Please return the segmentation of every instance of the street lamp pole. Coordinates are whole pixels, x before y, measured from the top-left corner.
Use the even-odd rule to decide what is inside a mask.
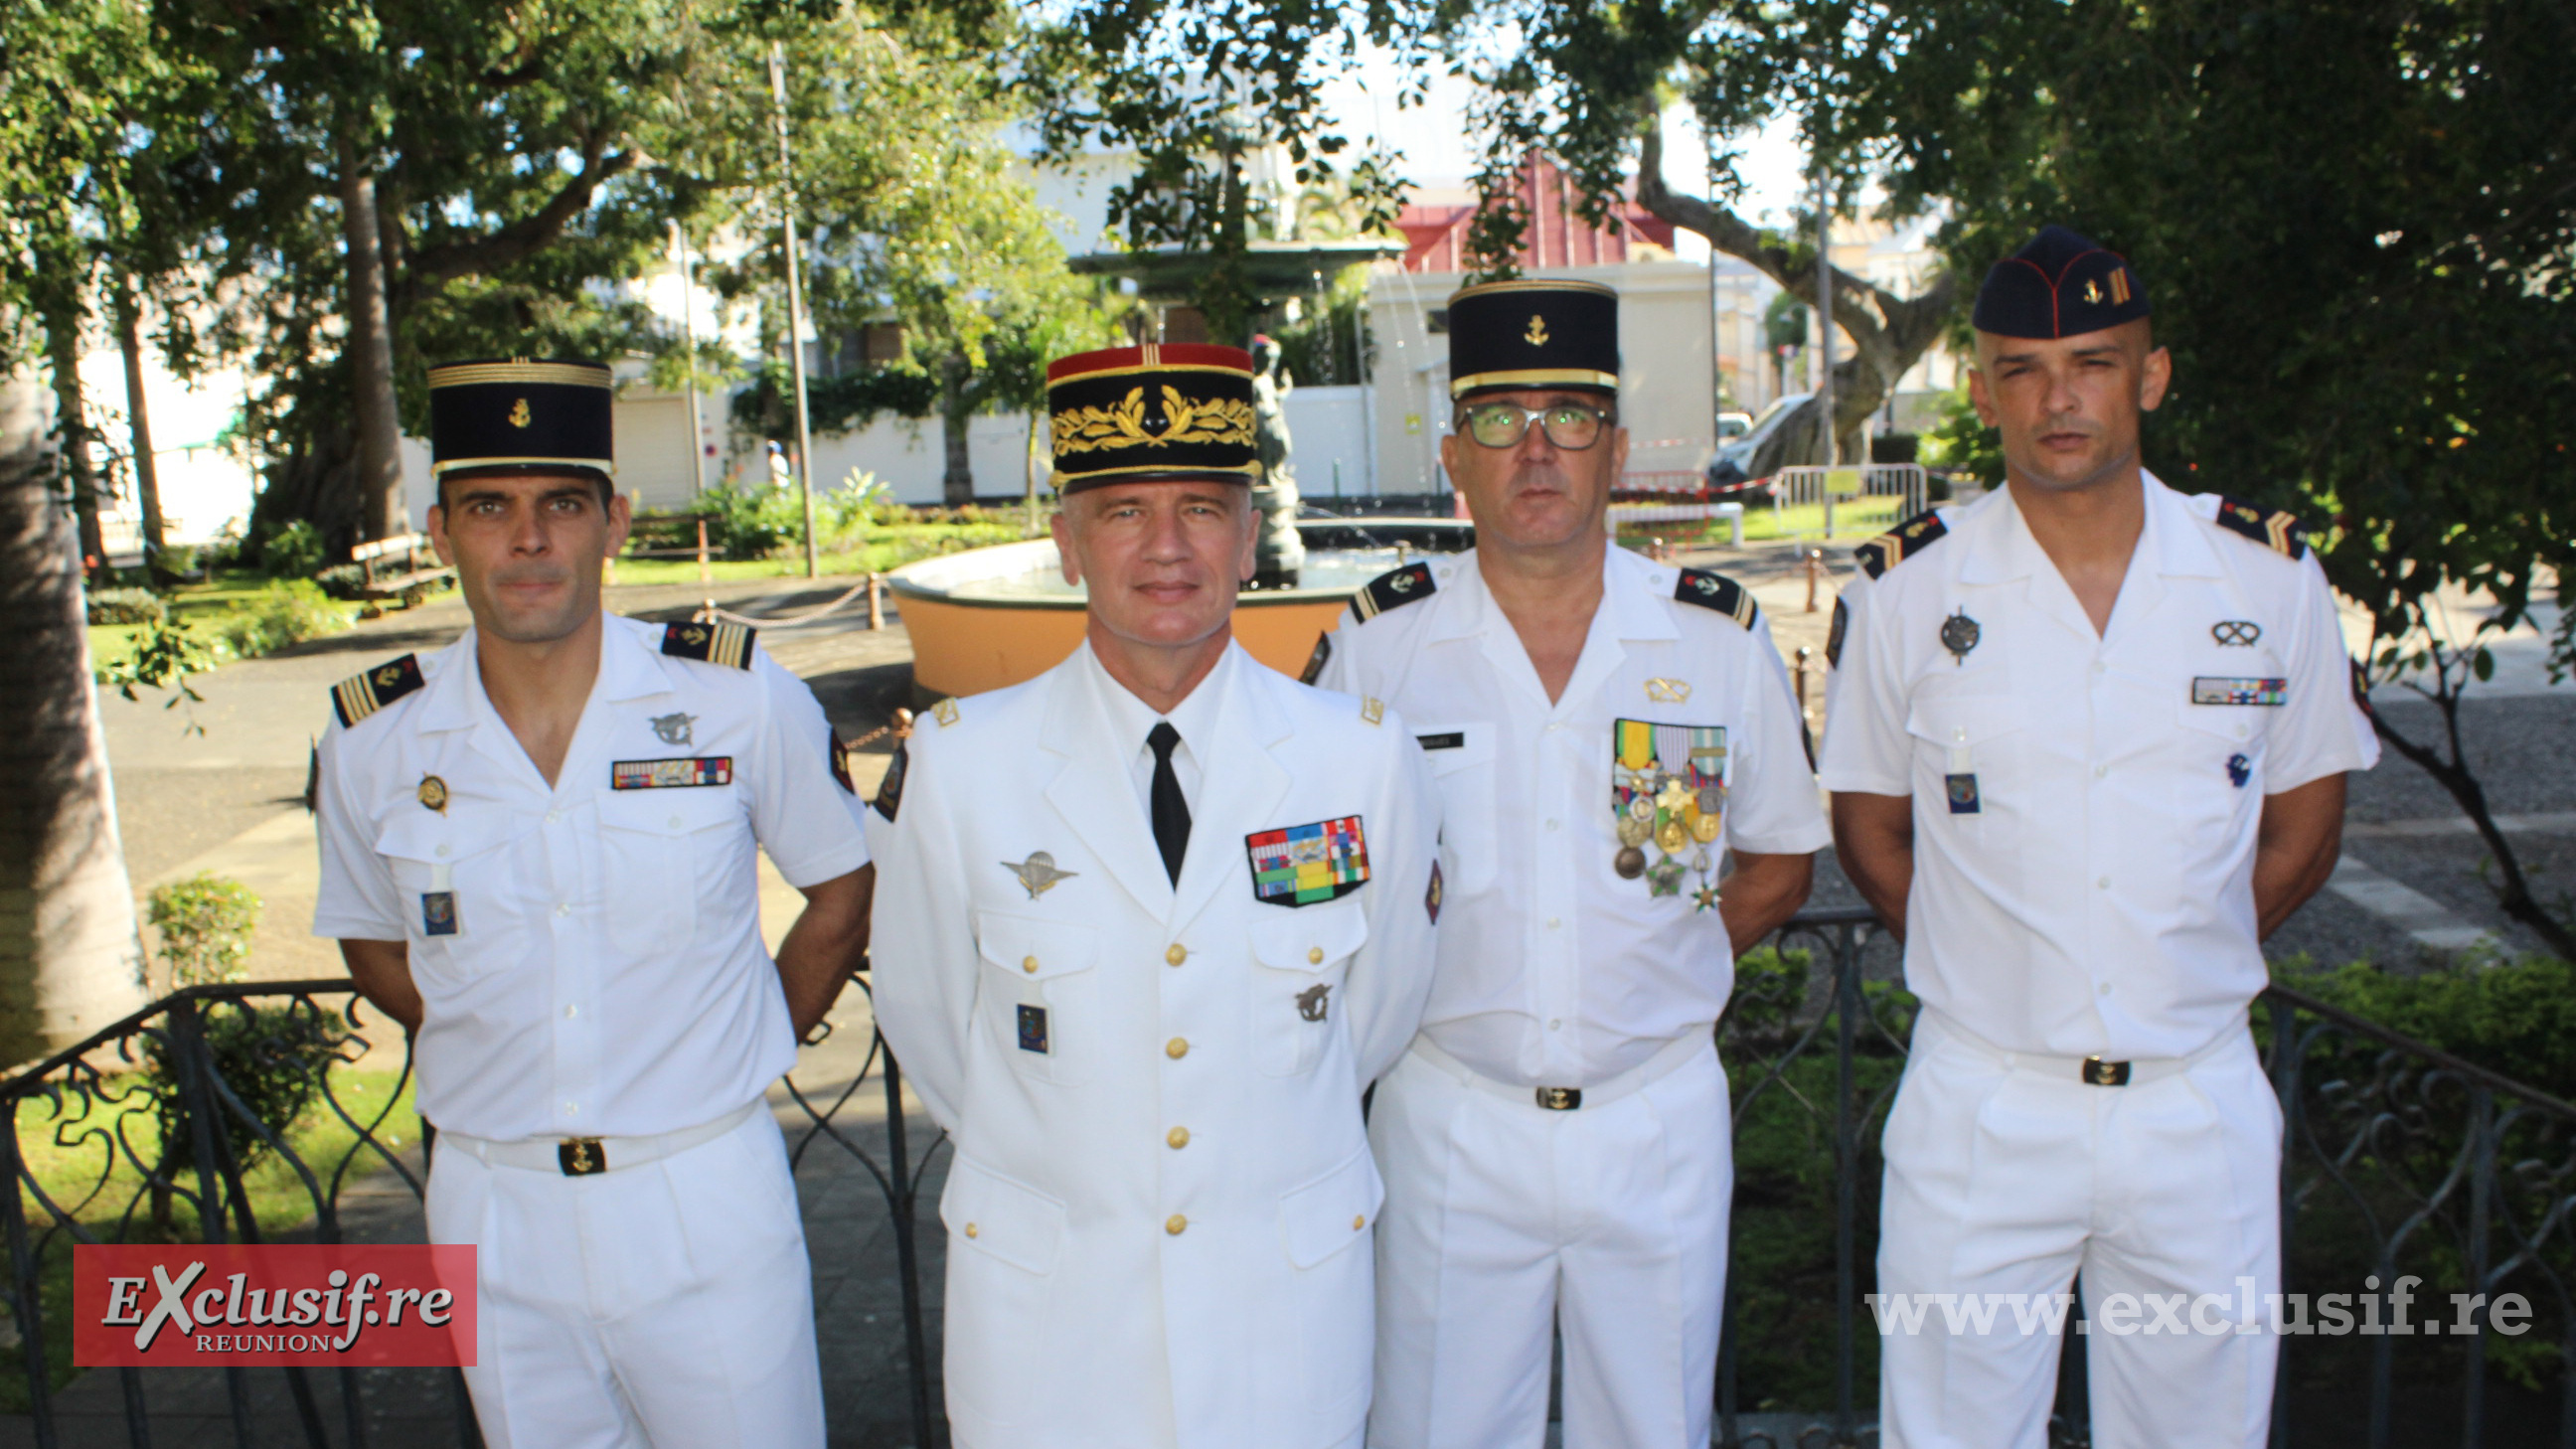
[[[1832,264],[1830,258],[1830,183],[1822,137],[1818,138],[1815,158],[1816,184],[1817,307],[1819,348],[1818,393],[1824,437],[1824,463],[1829,467],[1838,463],[1838,437],[1834,423],[1835,393],[1833,374]]]
[[[788,128],[783,43],[774,41],[768,64],[781,169],[782,241],[789,295],[788,340],[794,389],[798,437],[798,476],[803,505],[806,574],[809,578],[818,576],[817,519],[812,484],[813,465],[805,367],[801,333],[803,313],[799,259],[799,230],[797,225]]]
[[[686,395],[689,423],[693,500],[705,493],[703,425],[700,394],[696,374],[698,358],[694,333],[693,269],[684,228],[674,219],[671,229],[679,274],[684,343],[688,364]]]

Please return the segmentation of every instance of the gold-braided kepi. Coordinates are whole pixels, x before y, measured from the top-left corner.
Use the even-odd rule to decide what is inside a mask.
[[[430,367],[428,374],[433,475],[441,478],[479,473],[523,473],[613,476],[612,378],[608,366],[585,360],[516,358],[459,362]]]
[[[1047,370],[1054,485],[1061,495],[1116,483],[1202,479],[1249,484],[1261,475],[1255,442],[1252,357],[1240,348],[1199,344],[1152,344],[1080,353],[1053,361]]]
[[[1447,319],[1452,399],[1476,392],[1524,389],[1601,391],[1615,396],[1619,388],[1618,299],[1613,289],[1591,282],[1534,278],[1502,281],[1464,288],[1449,298]]]

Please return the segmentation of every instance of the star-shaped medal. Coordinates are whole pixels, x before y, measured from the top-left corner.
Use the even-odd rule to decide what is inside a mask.
[[[1719,892],[1715,884],[1703,884],[1694,891],[1695,912],[1708,910],[1718,906],[1720,902]]]

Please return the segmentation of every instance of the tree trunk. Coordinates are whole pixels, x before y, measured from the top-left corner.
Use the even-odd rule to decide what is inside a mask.
[[[77,553],[84,575],[106,569],[105,547],[99,515],[100,489],[89,439],[79,373],[84,312],[75,288],[68,286],[44,310],[43,323],[56,412],[55,427],[60,443],[76,525]],[[59,258],[48,265],[49,269],[66,266]],[[56,277],[73,275],[67,270],[52,270]]]
[[[359,528],[364,539],[382,539],[408,530],[400,467],[398,410],[394,386],[390,324],[373,177],[354,146],[344,140],[340,143],[338,191],[341,204],[347,277],[346,316],[358,449]]]
[[[47,444],[46,391],[31,375],[0,375],[0,616],[12,621],[0,634],[0,711],[13,725],[0,735],[0,1062],[22,1063],[73,1043],[142,1003],[142,949],[116,822],[104,740],[88,654],[83,599],[72,520],[54,486],[59,461]]]
[[[945,470],[943,476],[943,502],[950,508],[969,506],[974,502],[974,484],[968,446],[968,409],[963,396],[967,367],[963,357],[953,353],[942,361],[940,406],[945,454]]]
[[[133,467],[147,567],[157,580],[167,574],[161,559],[165,540],[165,522],[158,493],[156,457],[152,441],[145,388],[138,304],[130,283],[120,278],[116,287],[115,312],[127,394]]]

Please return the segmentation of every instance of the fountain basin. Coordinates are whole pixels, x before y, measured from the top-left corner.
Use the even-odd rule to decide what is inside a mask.
[[[1054,541],[1040,538],[917,561],[886,575],[912,642],[917,700],[974,694],[1022,682],[1063,661],[1082,640],[1086,624],[1084,589],[1064,583]],[[1319,635],[1333,627],[1353,593],[1376,576],[1424,554],[1460,552],[1473,544],[1473,525],[1461,520],[1432,518],[1302,519],[1297,526],[1308,553],[1299,588],[1244,591],[1233,616],[1234,635],[1256,659],[1291,676],[1301,673]]]

